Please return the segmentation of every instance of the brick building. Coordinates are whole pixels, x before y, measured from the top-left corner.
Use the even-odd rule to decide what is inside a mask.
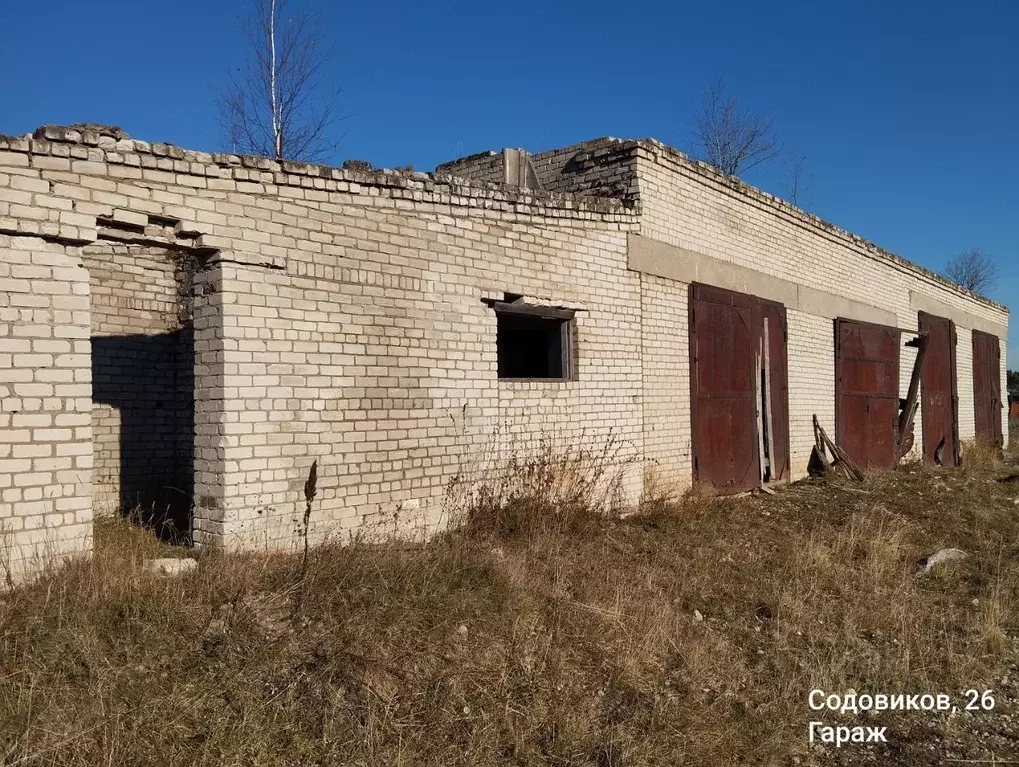
[[[909,382],[915,351],[908,343],[921,328],[931,335],[914,450],[928,457],[976,437],[1000,442],[1008,310],[652,140],[602,139],[537,155],[508,149],[446,163],[433,174],[341,169],[201,152],[131,140],[115,129],[42,127],[33,136],[0,138],[0,509],[6,565],[16,578],[54,558],[90,550],[92,514],[131,504],[192,535],[196,545],[289,546],[300,539],[304,484],[314,460],[320,468],[311,537],[358,531],[383,520],[440,524],[450,482],[493,441],[548,435],[594,448],[615,439],[629,452],[620,467],[618,503],[636,501],[647,468],[682,485],[699,480],[728,491],[804,476],[813,441],[813,414],[862,463],[876,469],[894,466],[894,419]]]

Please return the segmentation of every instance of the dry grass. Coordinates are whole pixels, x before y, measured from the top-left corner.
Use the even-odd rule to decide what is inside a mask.
[[[982,441],[965,442],[962,447],[962,465],[967,468],[979,471],[997,470],[1002,467],[1007,459],[1011,459],[1015,457],[1011,452],[1006,454],[998,446]],[[1016,450],[1013,445],[1012,451]]]
[[[166,546],[118,521],[99,526],[95,559],[64,568],[6,596],[0,607],[0,753],[6,764],[483,765],[766,765],[856,763],[933,765],[950,753],[968,759],[1015,753],[1019,739],[1007,700],[979,724],[979,738],[967,718],[915,713],[860,722],[889,725],[890,751],[809,752],[806,722],[824,717],[806,706],[810,689],[956,694],[971,688],[1015,691],[1019,580],[1019,486],[993,481],[1007,470],[968,463],[963,471],[909,469],[856,486],[837,481],[795,485],[770,496],[717,500],[690,495],[621,522],[609,521],[566,490],[559,507],[544,505],[548,488],[584,485],[583,475],[561,486],[533,466],[530,492],[508,492],[500,501],[477,505],[463,528],[422,545],[358,545],[312,549],[303,583],[300,557],[205,555],[195,573],[175,579],[148,578],[137,569],[141,557],[165,555]],[[971,557],[917,578],[917,560],[943,547],[962,547]]]
[[[463,531],[470,538],[489,536],[515,538],[583,533],[606,521],[606,516],[618,511],[623,468],[627,463],[621,442],[611,439],[595,450],[586,449],[558,438],[542,438],[531,453],[512,448],[497,470],[462,472],[452,479],[447,490],[447,499],[452,502],[450,526]]]

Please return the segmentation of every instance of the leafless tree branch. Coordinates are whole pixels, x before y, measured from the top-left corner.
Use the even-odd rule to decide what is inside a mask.
[[[249,16],[241,21],[241,30],[247,42],[248,54],[242,65],[228,77],[228,84],[218,103],[222,126],[233,151],[266,156],[279,160],[322,161],[335,152],[339,141],[334,130],[342,115],[338,108],[339,90],[327,85],[325,68],[330,56],[318,31],[322,27],[316,14],[288,13],[288,0],[252,0],[252,10]]]
[[[755,115],[740,107],[736,99],[726,94],[724,81],[719,79],[706,87],[703,95],[701,111],[695,119],[696,137],[701,149],[701,159],[728,175],[737,175],[777,159],[781,153],[781,143],[774,132],[772,119]]]
[[[806,158],[802,155],[791,153],[783,162],[787,169],[786,186],[786,198],[792,204],[804,210],[810,210],[813,206],[813,200],[811,192],[811,177],[806,168]]]
[[[971,248],[952,257],[945,268],[944,275],[964,288],[982,295],[995,286],[999,276],[999,270],[997,264],[986,254],[978,248]]]

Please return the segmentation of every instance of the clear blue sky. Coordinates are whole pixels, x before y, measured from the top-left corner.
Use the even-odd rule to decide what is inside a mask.
[[[520,146],[536,151],[604,135],[657,138],[683,149],[691,148],[690,123],[705,83],[720,76],[744,105],[772,116],[788,148],[806,156],[814,213],[936,271],[955,251],[978,246],[995,257],[1003,274],[991,297],[1019,308],[1019,2],[995,1],[720,2],[495,1],[323,0],[323,27],[335,45],[334,73],[348,114],[339,158],[361,158],[386,167],[409,164],[427,171],[443,160],[490,148]],[[135,137],[201,149],[223,148],[214,101],[225,72],[244,50],[235,19],[248,8],[248,0],[50,0],[39,2],[0,1],[0,70],[6,74],[0,97],[0,133],[25,133],[44,123],[100,122],[120,125]],[[747,181],[781,195],[785,186],[783,169],[748,174]],[[1010,363],[1019,365],[1019,342],[1009,348]]]

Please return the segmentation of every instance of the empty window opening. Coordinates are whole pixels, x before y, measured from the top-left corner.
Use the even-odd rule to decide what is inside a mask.
[[[573,352],[574,310],[530,305],[517,300],[512,303],[489,301],[497,316],[497,371],[499,379],[573,380]]]

